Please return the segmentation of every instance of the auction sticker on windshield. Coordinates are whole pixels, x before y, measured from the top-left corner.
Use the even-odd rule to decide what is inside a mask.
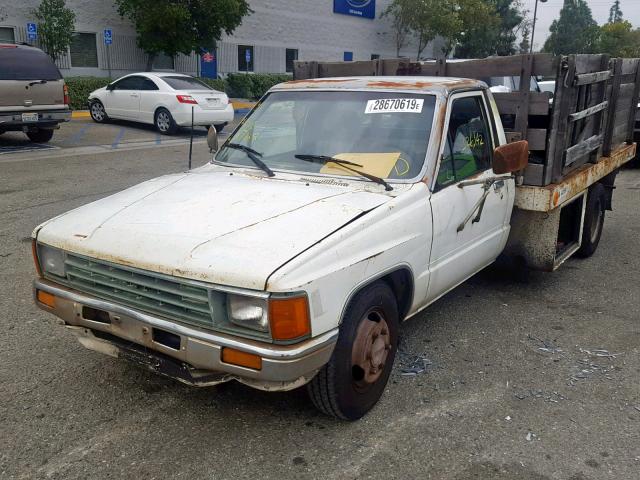
[[[422,113],[424,99],[408,98],[388,98],[384,99],[369,100],[366,105],[365,114],[382,113]]]

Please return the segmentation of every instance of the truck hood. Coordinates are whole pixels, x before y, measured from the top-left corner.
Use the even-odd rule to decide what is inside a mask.
[[[166,176],[151,180],[114,195],[76,209],[53,219],[36,229],[38,241],[71,252],[119,264],[156,272],[218,284],[262,290],[271,274],[289,260],[359,216],[389,200],[390,196],[351,187],[307,183],[251,176],[204,168],[186,173]]]

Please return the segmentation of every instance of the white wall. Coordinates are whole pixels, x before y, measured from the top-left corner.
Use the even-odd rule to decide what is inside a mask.
[[[384,57],[395,57],[395,45],[387,22],[378,17],[391,0],[377,0],[375,20],[361,18],[333,13],[333,0],[249,0],[254,13],[244,18],[242,23],[231,36],[224,36],[218,47],[218,72],[225,73],[237,71],[237,45],[254,45],[254,71],[276,73],[285,71],[285,48],[299,49],[299,60],[341,61],[345,51],[351,51],[355,60],[369,60],[372,54],[378,54]],[[114,77],[128,72],[145,69],[147,56],[136,47],[135,30],[127,20],[120,17],[113,2],[108,0],[67,0],[67,6],[76,13],[76,32],[95,32],[98,52],[98,68],[73,68],[68,54],[58,62],[64,75],[107,75],[107,55],[102,40],[102,29],[112,28],[115,41],[110,48],[111,65]],[[39,0],[10,0],[5,10],[8,16],[0,25],[14,27],[17,41],[26,41],[25,24],[35,19],[29,12],[39,4]],[[175,59],[175,70],[193,74],[197,74],[198,58],[194,55],[190,57],[180,56]],[[414,48],[407,48],[401,54],[415,57]],[[423,55],[431,56],[431,50],[429,46]]]

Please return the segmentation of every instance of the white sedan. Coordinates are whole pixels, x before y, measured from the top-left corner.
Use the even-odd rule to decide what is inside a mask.
[[[93,91],[89,96],[89,108],[92,119],[100,124],[111,119],[121,119],[154,125],[161,134],[172,134],[180,127],[191,127],[193,111],[193,125],[198,126],[215,126],[217,131],[221,131],[227,123],[233,121],[234,109],[226,94],[215,90],[193,77],[187,75],[174,73],[144,72],[125,76],[100,89]]]

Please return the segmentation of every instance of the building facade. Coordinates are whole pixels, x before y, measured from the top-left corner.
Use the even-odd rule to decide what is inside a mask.
[[[380,18],[380,14],[392,0],[249,0],[253,13],[247,16],[233,34],[222,38],[213,57],[219,75],[235,72],[280,73],[291,72],[294,59],[334,61],[395,57],[397,53],[389,21]],[[76,13],[75,32],[70,51],[57,62],[64,76],[109,76],[116,77],[130,72],[144,70],[147,63],[147,55],[137,47],[135,29],[128,19],[120,17],[113,0],[66,0],[67,6]],[[0,41],[11,41],[37,44],[37,40],[29,40],[27,24],[35,21],[31,12],[41,0],[8,0],[9,5],[0,17]],[[179,55],[174,58],[163,56],[154,59],[154,70],[175,70],[199,76],[202,65],[200,55],[193,54],[189,56]],[[108,46],[104,44],[104,29],[112,30],[112,43]],[[415,57],[415,49],[410,46],[400,54]],[[432,56],[433,51],[430,45],[423,54],[424,58]]]

